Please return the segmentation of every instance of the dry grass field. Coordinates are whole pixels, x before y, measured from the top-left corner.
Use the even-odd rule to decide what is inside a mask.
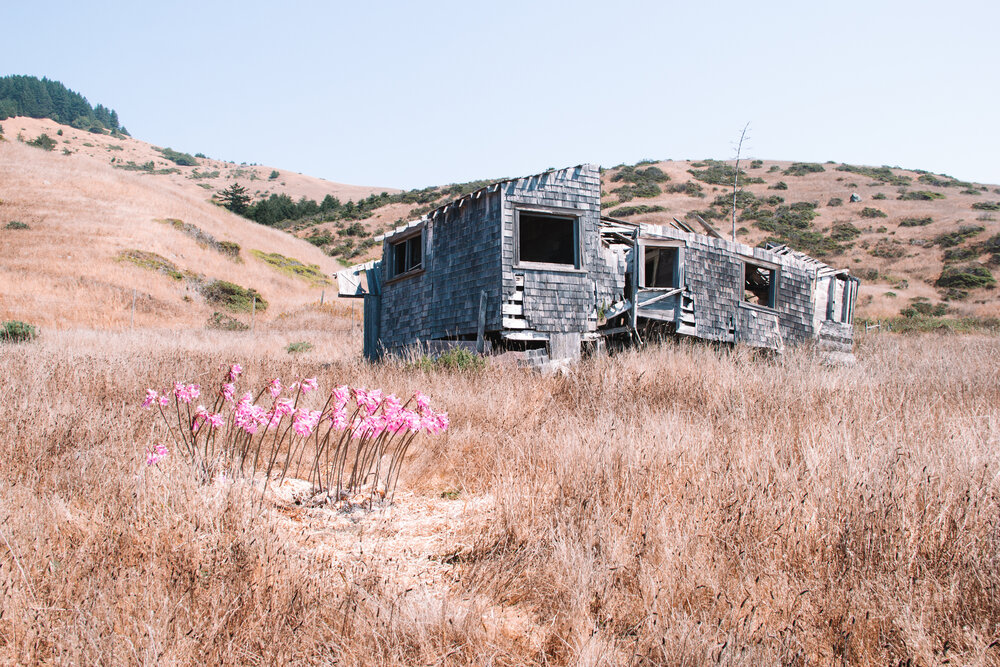
[[[854,368],[827,368],[805,348],[774,358],[702,345],[665,345],[584,362],[563,378],[498,365],[475,371],[415,370],[402,363],[372,366],[359,362],[359,337],[341,311],[307,308],[258,329],[257,334],[149,329],[135,332],[49,331],[33,343],[0,346],[0,444],[0,663],[80,664],[596,665],[601,664],[1000,664],[1000,341],[996,337],[880,334],[861,338]],[[316,376],[325,391],[340,383],[379,387],[403,396],[422,389],[451,414],[451,428],[442,436],[418,438],[393,507],[351,514],[266,501],[258,512],[249,488],[239,480],[202,483],[173,454],[158,466],[145,466],[144,449],[165,436],[151,414],[138,408],[145,389],[183,379],[208,385],[226,363],[242,362],[249,383]],[[314,350],[292,357],[282,350],[292,340],[313,341]]]

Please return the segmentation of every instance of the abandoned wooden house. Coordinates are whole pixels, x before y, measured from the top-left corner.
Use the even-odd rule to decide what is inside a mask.
[[[466,195],[382,236],[382,258],[339,273],[340,296],[364,298],[364,355],[371,360],[437,341],[463,341],[480,349],[545,349],[550,359],[575,359],[587,345],[599,347],[608,341],[640,341],[647,335],[671,334],[780,350],[786,345],[813,342],[833,355],[850,358],[853,344],[853,315],[858,279],[783,245],[757,248],[724,239],[703,220],[695,227],[676,219],[668,226],[633,223],[601,216],[599,169],[591,164],[498,182]]]

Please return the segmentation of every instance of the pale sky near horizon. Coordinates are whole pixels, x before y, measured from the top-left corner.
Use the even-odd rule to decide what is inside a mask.
[[[900,166],[946,173],[961,179],[1000,185],[1000,132],[997,128],[1000,4],[992,2],[627,2],[359,2],[56,2],[10,3],[1,11],[0,74],[47,76],[116,111],[132,135],[155,144],[222,159],[275,166],[339,182],[407,188],[518,175],[585,162],[609,166],[646,159],[731,158],[742,127],[751,123],[744,155],[755,158]]]

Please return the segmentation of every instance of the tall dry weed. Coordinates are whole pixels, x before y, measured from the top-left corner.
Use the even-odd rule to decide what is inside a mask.
[[[825,368],[805,349],[774,358],[698,345],[670,345],[585,362],[563,379],[500,367],[464,373],[361,364],[340,334],[313,334],[317,350],[292,358],[270,337],[235,339],[206,332],[122,335],[68,332],[51,334],[32,346],[0,347],[0,372],[8,384],[0,399],[0,533],[0,655],[11,662],[382,664],[611,664],[938,663],[997,664],[1000,658],[1000,340],[975,336],[868,337],[860,343],[854,368]],[[416,453],[400,484],[430,504],[445,490],[485,503],[486,511],[467,511],[454,546],[418,563],[407,550],[345,552],[344,537],[324,532],[315,517],[291,518],[273,508],[257,515],[243,485],[203,485],[182,465],[142,463],[154,418],[134,407],[148,385],[239,359],[251,384],[279,375],[382,387],[399,395],[428,391],[452,417],[451,430]],[[414,584],[403,574],[407,567],[445,571],[434,586]]]

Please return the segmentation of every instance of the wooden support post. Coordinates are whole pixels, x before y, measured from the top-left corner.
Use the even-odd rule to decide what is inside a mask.
[[[321,306],[324,305],[325,291],[324,289],[321,293],[321,297],[320,304]]]
[[[478,320],[477,330],[476,349],[479,354],[484,354],[485,350],[485,340],[484,336],[485,332],[486,315],[487,303],[488,299],[486,291],[484,289],[481,293]]]
[[[130,321],[130,329],[134,329],[134,319],[137,292],[134,288],[133,290]]]
[[[251,332],[254,333],[255,331],[255,315],[256,301],[256,297],[254,294],[252,303],[251,324]]]

